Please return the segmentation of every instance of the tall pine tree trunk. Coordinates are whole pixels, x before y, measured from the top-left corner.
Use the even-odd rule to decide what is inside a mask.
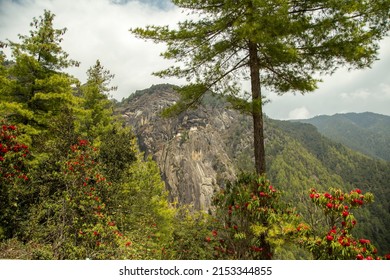
[[[257,50],[257,44],[253,42],[249,41],[248,45],[249,49],[249,63],[251,80],[252,102],[252,114],[254,130],[254,146],[255,168],[257,175],[264,175],[266,171],[265,157],[264,138],[263,116],[262,109],[261,83],[260,78],[260,68],[258,55]],[[266,239],[266,234],[264,233],[259,236],[259,237],[263,251],[262,250],[263,259],[272,259],[271,248],[269,243]],[[255,187],[257,188],[257,184]]]
[[[260,69],[259,60],[257,52],[257,44],[249,41],[248,45],[249,49],[249,62],[251,82],[252,102],[252,114],[254,130],[254,146],[255,168],[257,174],[261,175],[265,174],[266,170],[265,158],[264,137],[263,121],[262,104],[261,90],[260,73]]]

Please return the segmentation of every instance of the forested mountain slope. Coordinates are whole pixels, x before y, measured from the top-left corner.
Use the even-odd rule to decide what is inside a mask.
[[[390,116],[366,112],[364,113],[356,113],[336,114],[332,116],[319,116],[305,120],[299,120],[300,122],[309,123],[317,127],[320,133],[331,139],[341,143],[353,149],[361,152],[367,155],[390,161]]]
[[[233,179],[242,171],[252,171],[252,141],[251,136],[252,124],[250,118],[235,111],[224,107],[227,104],[209,94],[203,101],[203,105],[196,109],[182,114],[173,119],[162,118],[159,114],[162,108],[174,103],[178,97],[172,85],[158,85],[145,90],[138,91],[118,104],[116,111],[124,117],[129,125],[133,126],[142,149],[157,161],[170,193],[172,200],[177,200],[181,203],[192,203],[199,209],[210,209],[212,194],[219,188],[224,186],[224,181]],[[309,214],[308,191],[313,187],[323,191],[331,187],[339,187],[346,191],[358,187],[365,191],[374,192],[376,202],[359,217],[362,222],[358,233],[374,240],[380,249],[388,250],[390,242],[390,202],[390,172],[390,164],[384,161],[379,161],[356,152],[321,135],[313,125],[274,120],[267,118],[265,124],[267,163],[267,173],[273,184],[284,190],[284,194],[290,203],[296,205],[302,214]]]

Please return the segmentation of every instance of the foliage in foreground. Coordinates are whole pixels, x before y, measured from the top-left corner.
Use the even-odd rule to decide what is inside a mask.
[[[346,194],[339,189],[332,189],[328,192],[320,193],[312,189],[309,196],[313,203],[322,213],[322,219],[316,223],[305,221],[303,217],[296,213],[295,209],[282,203],[281,199],[282,193],[272,186],[264,176],[258,177],[245,175],[216,195],[215,200],[217,208],[217,226],[211,233],[206,241],[215,243],[216,256],[224,258],[233,259],[260,259],[283,258],[280,252],[285,252],[289,249],[293,250],[292,258],[299,258],[302,253],[298,247],[304,250],[310,254],[303,254],[303,258],[344,260],[353,259],[390,259],[390,254],[383,257],[377,255],[377,250],[370,240],[363,238],[357,238],[354,233],[357,222],[353,214],[354,211],[373,201],[373,195],[369,193],[363,194],[360,189],[355,189]]]

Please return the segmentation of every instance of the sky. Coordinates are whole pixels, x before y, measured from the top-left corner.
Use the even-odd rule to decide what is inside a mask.
[[[137,38],[129,32],[130,28],[143,27],[149,24],[175,26],[177,22],[185,19],[186,15],[168,0],[12,0],[0,0],[0,41],[9,40],[18,42],[18,34],[27,35],[30,29],[29,25],[33,18],[42,15],[45,8],[56,15],[54,22],[54,28],[67,28],[61,47],[68,53],[70,58],[81,62],[80,67],[66,70],[71,74],[75,76],[82,82],[86,82],[86,71],[99,59],[104,67],[116,75],[111,85],[118,86],[118,90],[112,96],[119,101],[137,90],[148,88],[154,84],[167,83],[181,85],[185,82],[177,79],[163,79],[153,76],[152,72],[158,71],[172,65],[172,61],[164,60],[159,54],[165,50],[164,45],[142,40]],[[340,68],[334,75],[322,77],[323,82],[319,83],[316,91],[304,95],[287,93],[281,96],[267,91],[266,95],[270,101],[265,105],[264,112],[270,117],[276,119],[301,119],[313,117],[319,115],[332,115],[337,113],[356,112],[373,112],[381,114],[390,115],[390,37],[386,37],[380,44],[379,60],[374,63],[370,69],[349,71]],[[4,52],[11,58],[8,50]]]

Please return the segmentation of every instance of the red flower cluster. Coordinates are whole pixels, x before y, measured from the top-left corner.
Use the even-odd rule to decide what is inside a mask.
[[[27,146],[16,141],[17,135],[17,131],[16,126],[12,125],[2,124],[0,132],[0,180],[3,178],[7,180],[11,178],[20,178],[27,182],[28,178],[26,174],[27,171],[24,160],[30,153]]]
[[[14,131],[16,130],[16,126],[14,125],[9,125],[3,124],[2,126],[2,130],[3,132],[10,131]]]
[[[66,163],[67,165],[67,171],[65,171],[65,173],[69,172],[73,173],[82,172],[82,170],[86,169],[90,169],[97,164],[95,160],[94,159],[96,156],[96,152],[95,148],[90,145],[88,141],[89,140],[80,140],[79,139],[78,144],[75,144],[70,147],[73,154],[71,156],[71,160],[70,160]],[[85,183],[84,186],[86,185]]]
[[[343,217],[347,217],[349,213],[348,211],[349,207],[348,205],[343,205],[343,203],[347,203],[354,207],[359,207],[363,205],[366,199],[361,190],[359,189],[352,190],[349,194],[344,194],[340,191],[331,194],[327,192],[323,194],[317,193],[316,189],[311,189],[310,197],[315,203],[324,205],[329,210],[340,211]]]

